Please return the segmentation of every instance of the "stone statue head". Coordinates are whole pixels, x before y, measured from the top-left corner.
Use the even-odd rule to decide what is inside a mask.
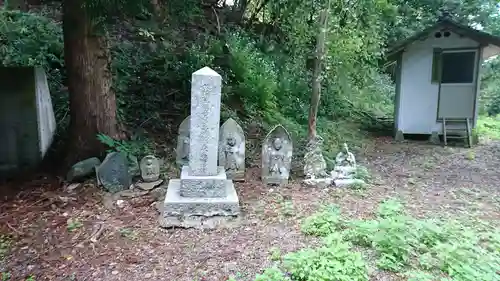
[[[153,160],[150,158],[149,157],[146,161],[146,165],[151,166],[153,164]]]
[[[347,154],[349,152],[347,143],[344,143],[343,146],[342,152]]]
[[[281,138],[277,137],[273,140],[273,147],[275,150],[279,150],[281,149],[283,144],[282,145],[283,140],[282,142]]]
[[[231,135],[227,137],[226,140],[227,145],[233,147],[236,145],[236,139],[232,136]]]

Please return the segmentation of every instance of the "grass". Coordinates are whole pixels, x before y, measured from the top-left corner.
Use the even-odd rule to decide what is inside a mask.
[[[484,222],[456,220],[447,221],[418,219],[404,213],[404,204],[392,198],[381,203],[373,219],[352,220],[343,216],[338,208],[330,206],[307,218],[302,225],[302,231],[306,234],[324,238],[323,246],[305,249],[285,255],[279,269],[270,269],[269,275],[255,280],[298,280],[302,281],[341,280],[354,280],[367,281],[375,268],[379,271],[390,271],[413,281],[438,280],[457,281],[500,280],[500,234],[499,229]],[[275,270],[282,270],[280,275]]]
[[[499,117],[480,116],[478,119],[476,128],[476,132],[478,135],[480,139],[500,140],[500,121]]]

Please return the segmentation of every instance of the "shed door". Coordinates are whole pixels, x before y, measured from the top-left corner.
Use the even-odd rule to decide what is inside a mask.
[[[457,51],[443,50],[441,54],[441,74],[439,87],[438,108],[438,119],[445,118],[474,118],[474,112],[476,92],[476,88],[478,52],[477,50],[463,50]]]

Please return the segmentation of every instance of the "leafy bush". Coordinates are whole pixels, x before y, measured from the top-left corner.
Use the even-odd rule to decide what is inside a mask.
[[[286,255],[284,259],[284,266],[291,274],[292,280],[305,281],[328,281],[332,280],[345,281],[363,281],[368,280],[368,273],[366,265],[360,253],[352,251],[349,243],[345,242],[340,234],[336,233],[328,236],[325,240],[325,245],[315,249],[307,249]]]
[[[500,231],[492,225],[474,221],[470,223],[458,220],[445,222],[438,220],[420,220],[405,214],[403,204],[395,199],[390,199],[380,203],[375,219],[351,220],[342,217],[338,209],[329,207],[306,219],[302,227],[304,233],[324,237],[325,241],[323,247],[312,249],[306,249],[286,255],[282,267],[291,273],[291,280],[368,280],[366,266],[360,254],[353,251],[349,244],[350,243],[375,254],[377,267],[381,270],[400,272],[411,280],[447,280],[451,281],[500,280],[498,273],[500,266]]]
[[[340,214],[340,210],[335,206],[330,206],[325,208],[322,211],[307,218],[305,220],[301,227],[302,231],[306,234],[318,236],[326,236],[333,233],[338,230],[339,230],[342,224],[343,220]]]
[[[54,21],[46,17],[31,13],[26,13],[18,11],[4,10],[0,9],[0,62],[1,66],[11,67],[24,66],[39,66],[45,69],[55,109],[56,119],[60,122],[67,114],[68,98],[66,93],[63,88],[63,83],[65,75],[63,51],[64,47],[62,35],[62,29],[60,25]]]

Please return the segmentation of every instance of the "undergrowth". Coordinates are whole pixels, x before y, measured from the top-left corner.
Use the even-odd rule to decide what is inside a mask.
[[[496,140],[500,139],[500,118],[499,120],[497,116],[492,117],[484,116],[480,116],[477,122],[477,126],[475,131],[480,139],[485,139]]]
[[[405,214],[403,204],[396,200],[390,199],[381,203],[373,219],[353,220],[343,216],[338,208],[330,206],[307,218],[302,225],[302,230],[305,234],[323,237],[323,246],[306,249],[285,255],[279,266],[264,272],[257,280],[289,280],[312,281],[343,280],[368,280],[372,268],[394,272],[413,281],[427,281],[440,280],[455,281],[500,280],[500,231],[488,223],[476,221],[472,222],[457,220],[444,221],[435,219],[418,219]],[[374,261],[365,257],[375,257]],[[360,251],[355,251],[353,246],[357,247]]]

